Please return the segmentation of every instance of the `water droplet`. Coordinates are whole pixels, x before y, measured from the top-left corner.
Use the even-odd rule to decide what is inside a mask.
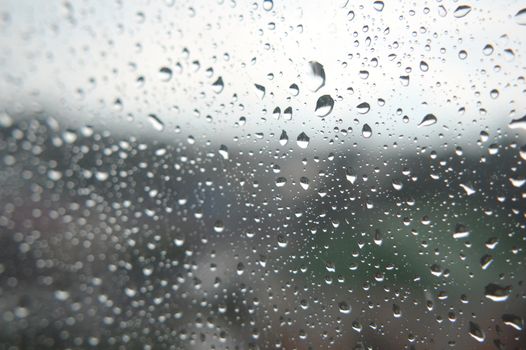
[[[512,120],[509,124],[508,127],[511,129],[519,129],[526,130],[526,115],[525,115],[521,118]]]
[[[428,114],[424,116],[424,117],[418,125],[418,127],[427,126],[433,125],[433,124],[437,123],[437,118],[432,114]]]
[[[445,17],[447,15],[447,11],[443,5],[440,5],[438,8],[438,13],[440,17]]]
[[[334,101],[332,97],[329,95],[324,95],[320,97],[319,97],[316,104],[315,112],[318,117],[324,117],[330,114],[332,111],[334,105]]]
[[[506,314],[502,315],[503,324],[510,326],[519,331],[522,331],[524,328],[524,321],[521,317],[511,314]]]
[[[370,138],[372,135],[372,131],[371,127],[368,124],[364,124],[362,128],[362,136],[365,138]]]
[[[524,8],[520,10],[515,14],[515,20],[517,24],[522,25],[526,25],[526,8]]]
[[[273,9],[273,0],[264,0],[263,3],[263,8],[265,11],[269,11]]]
[[[223,145],[221,145],[218,152],[221,155],[223,159],[227,160],[229,157],[228,149],[227,146]]]
[[[253,84],[255,85],[257,94],[260,99],[263,99],[265,96],[266,92],[266,88],[264,86],[257,84]]]
[[[357,178],[357,177],[354,173],[351,168],[347,168],[346,171],[346,179],[353,184],[354,184]]]
[[[485,297],[495,302],[503,302],[507,300],[511,291],[511,287],[503,287],[499,285],[492,283],[489,284],[485,286]]]
[[[468,55],[466,51],[464,50],[460,50],[458,54],[458,57],[462,60],[466,59]]]
[[[154,114],[149,114],[148,117],[148,119],[153,128],[158,131],[163,131],[164,129],[164,123]]]
[[[277,187],[281,187],[285,186],[286,182],[287,184],[287,179],[284,177],[278,177],[275,182],[275,183]]]
[[[469,230],[465,225],[461,224],[457,224],[455,228],[455,230],[453,234],[453,238],[457,239],[466,238],[469,236],[470,232]]]
[[[349,305],[344,301],[343,301],[338,304],[339,308],[339,311],[343,314],[349,314],[351,313],[351,309],[350,305]]]
[[[476,191],[472,186],[469,186],[465,184],[460,184],[460,185],[465,191],[468,196],[473,195],[473,194],[477,192]]]
[[[325,84],[326,77],[323,65],[315,61],[309,61],[306,74],[306,84],[309,89],[314,92],[317,92],[320,88],[324,86]]]
[[[288,143],[288,139],[289,139],[287,134],[285,130],[282,130],[282,133],[281,133],[279,141],[280,145],[284,146],[285,145]]]
[[[472,9],[471,6],[467,5],[461,5],[457,7],[454,12],[454,17],[459,18],[465,17],[468,13],[470,13]]]
[[[218,77],[216,81],[212,84],[212,88],[214,92],[219,94],[220,93],[223,91],[224,87],[224,83],[222,77]]]
[[[480,261],[481,268],[484,270],[488,269],[490,265],[491,265],[494,260],[494,259],[491,255],[487,254],[483,256]]]
[[[400,305],[394,304],[393,304],[393,316],[396,318],[400,318],[402,313],[401,314],[401,310],[399,306]]]
[[[172,71],[170,68],[166,67],[162,67],[159,71],[159,79],[164,82],[167,82],[171,80],[172,76]]]
[[[305,149],[308,147],[310,139],[304,132],[303,132],[299,134],[297,138],[297,144],[300,148]]]
[[[374,9],[378,11],[382,11],[384,7],[384,2],[379,0],[375,1],[374,1],[373,5]]]
[[[399,77],[401,85],[405,87],[409,86],[410,81],[410,77],[407,75],[403,76],[401,76]]]
[[[369,112],[370,108],[370,107],[369,103],[365,102],[362,102],[356,106],[357,111],[361,114],[365,114]]]
[[[301,177],[300,180],[300,184],[303,189],[306,190],[309,188],[309,179],[306,177]]]
[[[427,72],[429,70],[429,66],[428,65],[425,61],[421,61],[420,64],[420,70],[423,72]]]
[[[218,233],[219,233],[223,232],[225,227],[223,221],[219,220],[217,220],[214,225],[214,231]]]
[[[488,56],[492,54],[494,50],[493,46],[489,44],[488,44],[486,45],[485,45],[482,51],[485,56]]]
[[[485,335],[483,331],[478,324],[475,323],[470,321],[469,324],[469,335],[479,342],[484,342],[485,338]]]
[[[291,84],[289,87],[289,92],[292,94],[290,95],[297,96],[299,93],[299,88],[297,84]]]
[[[284,119],[287,120],[291,120],[292,118],[292,116],[293,112],[291,107],[288,107],[284,110],[283,115]]]

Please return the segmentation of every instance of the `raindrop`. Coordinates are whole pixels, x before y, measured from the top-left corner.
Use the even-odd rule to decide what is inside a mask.
[[[311,91],[316,92],[325,85],[326,76],[323,65],[315,61],[310,61],[308,64],[306,76],[306,83],[308,87]]]
[[[357,178],[357,177],[354,173],[351,168],[347,168],[346,171],[346,179],[353,184],[354,184]]]
[[[223,159],[227,160],[229,157],[228,149],[227,146],[223,145],[221,145],[218,152],[221,155]]]
[[[469,324],[469,335],[479,342],[484,342],[485,338],[485,335],[483,331],[478,324],[475,323],[470,321]]]
[[[330,114],[332,110],[334,105],[334,101],[332,97],[329,95],[324,95],[320,97],[319,97],[316,104],[315,112],[318,117],[324,117]]]
[[[220,233],[224,231],[224,224],[222,220],[217,220],[214,225],[214,231],[218,233]]]
[[[378,11],[382,11],[384,7],[384,2],[382,1],[376,0],[378,1],[374,1],[373,5],[374,9]]]
[[[521,317],[511,314],[505,314],[501,316],[504,324],[514,328],[515,329],[521,332],[524,328],[524,321]]]
[[[288,142],[288,136],[285,130],[282,130],[282,133],[281,133],[279,141],[280,145],[285,146]]]
[[[339,311],[343,314],[350,314],[351,312],[351,307],[345,302],[343,301],[338,304],[339,308]]]
[[[471,12],[472,9],[471,6],[467,5],[461,5],[457,7],[454,12],[454,17],[458,18],[462,18],[466,16],[467,14]]]
[[[297,144],[300,148],[305,149],[308,147],[310,139],[304,132],[303,132],[299,134],[297,138]]]
[[[356,106],[358,113],[363,114],[364,114],[368,113],[370,109],[370,105],[366,102],[362,102]]]
[[[526,130],[526,115],[525,115],[521,118],[512,120],[509,124],[508,127],[511,129],[519,129]]]
[[[372,131],[371,127],[368,124],[364,124],[362,128],[362,136],[365,138],[370,138],[372,135]]]
[[[266,90],[264,86],[257,84],[253,84],[255,85],[257,94],[260,99],[263,99],[265,96]]]
[[[303,189],[306,190],[309,188],[309,179],[306,177],[301,177],[300,180],[300,184]]]
[[[163,131],[164,129],[164,123],[154,114],[149,114],[148,117],[148,119],[153,128],[158,131]]]
[[[289,92],[292,94],[290,95],[297,96],[299,93],[299,88],[297,84],[291,84],[289,87]]]
[[[485,297],[495,302],[503,302],[507,300],[511,291],[511,287],[503,287],[499,285],[492,283],[489,284],[485,286]]]
[[[285,186],[286,182],[287,184],[287,179],[284,177],[278,177],[275,182],[275,183],[277,187],[281,187]]]
[[[166,67],[162,67],[159,71],[159,79],[164,82],[169,82],[172,77],[172,71],[170,68]]]
[[[427,72],[429,70],[429,66],[428,65],[425,61],[421,61],[420,64],[420,70],[423,72]]]
[[[427,114],[421,121],[418,125],[418,127],[427,126],[433,125],[433,124],[437,123],[437,118],[432,114]]]
[[[457,239],[466,238],[469,236],[470,232],[469,230],[465,225],[461,224],[457,224],[455,228],[455,230],[453,234],[453,238]]]
[[[218,94],[222,92],[224,88],[224,83],[222,77],[218,77],[216,81],[212,84],[213,91]]]
[[[476,191],[472,186],[469,186],[465,184],[460,184],[460,185],[464,190],[468,196],[473,195],[473,194],[477,192]]]
[[[264,0],[263,3],[263,8],[265,11],[269,11],[272,10],[274,3],[273,5],[273,0]]]
[[[526,25],[526,8],[524,8],[520,10],[515,14],[515,20],[517,24],[522,25]]]

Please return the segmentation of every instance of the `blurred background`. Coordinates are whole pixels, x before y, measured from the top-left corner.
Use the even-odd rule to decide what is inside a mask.
[[[526,189],[526,94],[525,67],[526,2],[520,1],[334,1],[328,2],[236,1],[0,1],[0,349],[496,349],[524,349]]]

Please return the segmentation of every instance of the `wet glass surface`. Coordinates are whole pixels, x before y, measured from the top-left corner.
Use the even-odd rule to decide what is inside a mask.
[[[0,349],[5,349],[524,349],[525,286],[526,180],[526,3],[519,1],[247,1],[69,1],[45,2],[0,0]]]

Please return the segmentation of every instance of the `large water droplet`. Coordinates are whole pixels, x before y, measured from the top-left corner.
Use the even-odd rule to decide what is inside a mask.
[[[526,130],[526,115],[525,115],[521,118],[512,120],[509,124],[508,127],[511,129],[521,129]]]
[[[523,8],[516,13],[514,17],[517,24],[522,25],[526,25],[526,8]]]
[[[273,5],[273,0],[264,0],[263,3],[263,8],[265,11],[269,11],[272,10],[274,3]]]
[[[259,98],[262,99],[265,97],[266,92],[266,88],[263,86],[258,84],[254,84],[256,88],[256,92]]]
[[[339,308],[339,311],[343,314],[349,314],[351,313],[351,309],[350,305],[349,305],[344,301],[343,301],[338,304]]]
[[[297,138],[297,144],[300,148],[305,149],[308,147],[310,139],[304,132],[303,132],[299,134]]]
[[[214,92],[218,93],[218,94],[222,92],[224,88],[224,83],[222,77],[218,77],[216,81],[212,84],[212,88]]]
[[[319,97],[316,104],[315,112],[318,117],[324,117],[330,114],[332,110],[334,105],[334,101],[332,97],[329,95],[324,95],[320,97]]]
[[[285,130],[282,130],[282,133],[281,133],[279,141],[280,145],[284,146],[285,145],[288,143],[288,139],[289,139],[287,134]]]
[[[519,331],[522,331],[524,327],[524,320],[520,317],[516,315],[510,314],[506,314],[502,315],[503,324],[510,326]]]
[[[371,127],[368,124],[364,124],[362,128],[362,136],[365,138],[370,138],[372,135],[372,131]]]
[[[326,76],[323,65],[315,61],[309,61],[306,74],[306,84],[309,89],[314,92],[318,91],[322,87],[325,85]]]
[[[365,114],[369,112],[370,108],[370,107],[369,103],[365,102],[362,102],[356,106],[357,111],[361,114]]]
[[[470,13],[472,9],[471,6],[467,5],[461,5],[457,7],[454,12],[454,17],[459,18],[465,17],[468,13]]]
[[[475,323],[470,321],[469,324],[469,335],[479,342],[484,342],[485,338],[485,334],[478,324]]]
[[[433,124],[437,123],[437,118],[432,114],[427,114],[421,121],[418,125],[418,127],[427,126],[433,125]]]

